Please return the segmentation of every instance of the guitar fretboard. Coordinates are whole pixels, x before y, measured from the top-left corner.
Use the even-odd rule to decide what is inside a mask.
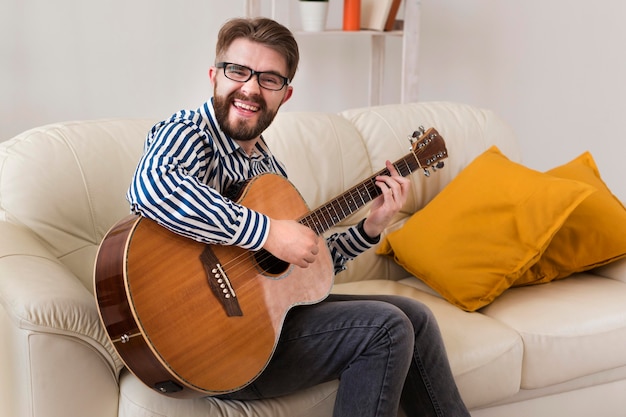
[[[390,175],[389,170],[385,168],[333,199],[303,217],[299,222],[309,227],[320,235],[342,220],[346,218],[357,211],[370,201],[382,194],[381,190],[376,184],[375,178],[380,175]],[[411,153],[392,164],[401,176],[406,177],[420,167],[417,156]]]

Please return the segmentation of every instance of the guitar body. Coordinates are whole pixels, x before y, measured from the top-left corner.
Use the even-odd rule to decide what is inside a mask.
[[[127,367],[145,384],[169,396],[185,398],[222,394],[238,390],[251,382],[263,371],[273,354],[287,312],[295,305],[317,303],[327,296],[332,286],[334,274],[332,260],[324,239],[320,239],[320,254],[315,262],[305,269],[270,258],[277,266],[268,272],[263,263],[269,254],[263,251],[252,252],[233,246],[207,245],[173,233],[149,219],[137,216],[130,216],[122,220],[111,229],[100,246],[95,266],[95,291],[102,321],[114,346]],[[310,211],[292,183],[277,175],[265,174],[251,180],[240,193],[238,203],[277,219],[298,219]]]

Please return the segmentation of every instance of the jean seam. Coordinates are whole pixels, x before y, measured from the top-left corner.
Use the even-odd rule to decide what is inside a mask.
[[[381,385],[381,391],[389,391],[389,379],[390,359],[392,356],[392,351],[394,344],[393,337],[388,328],[384,326],[380,326],[379,328],[384,330],[386,337],[388,340],[388,348],[387,359],[385,369],[385,374],[383,378],[383,382]],[[382,392],[380,392],[377,403],[376,415],[379,415],[381,407]],[[386,398],[385,401],[389,401]]]
[[[420,356],[417,347],[414,351],[414,356],[418,369],[427,392],[434,410],[439,417],[444,417],[440,404],[437,400],[431,384],[430,379],[426,371]]]

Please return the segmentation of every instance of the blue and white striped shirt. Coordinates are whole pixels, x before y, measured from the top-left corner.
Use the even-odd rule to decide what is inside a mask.
[[[268,237],[270,220],[267,216],[237,203],[221,195],[232,185],[243,182],[262,173],[271,172],[287,177],[284,166],[271,153],[264,140],[258,142],[253,156],[248,156],[238,144],[221,131],[216,121],[211,100],[195,111],[180,111],[170,118],[155,125],[148,134],[143,153],[127,194],[132,212],[154,220],[171,231],[204,243],[234,245],[253,251],[261,248]],[[326,239],[334,261],[335,273],[345,269],[345,263],[371,247],[371,240],[365,237],[361,227],[353,226],[343,233],[333,235]]]

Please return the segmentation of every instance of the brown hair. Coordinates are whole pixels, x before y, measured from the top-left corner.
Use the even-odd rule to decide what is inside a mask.
[[[223,25],[218,34],[218,38],[216,46],[216,57],[220,58],[234,41],[239,38],[244,38],[264,45],[274,50],[284,56],[286,60],[288,72],[287,77],[291,80],[294,78],[297,68],[299,60],[299,52],[297,43],[292,33],[289,29],[277,22],[271,19],[259,17],[251,19],[243,18],[237,18],[229,20]]]

